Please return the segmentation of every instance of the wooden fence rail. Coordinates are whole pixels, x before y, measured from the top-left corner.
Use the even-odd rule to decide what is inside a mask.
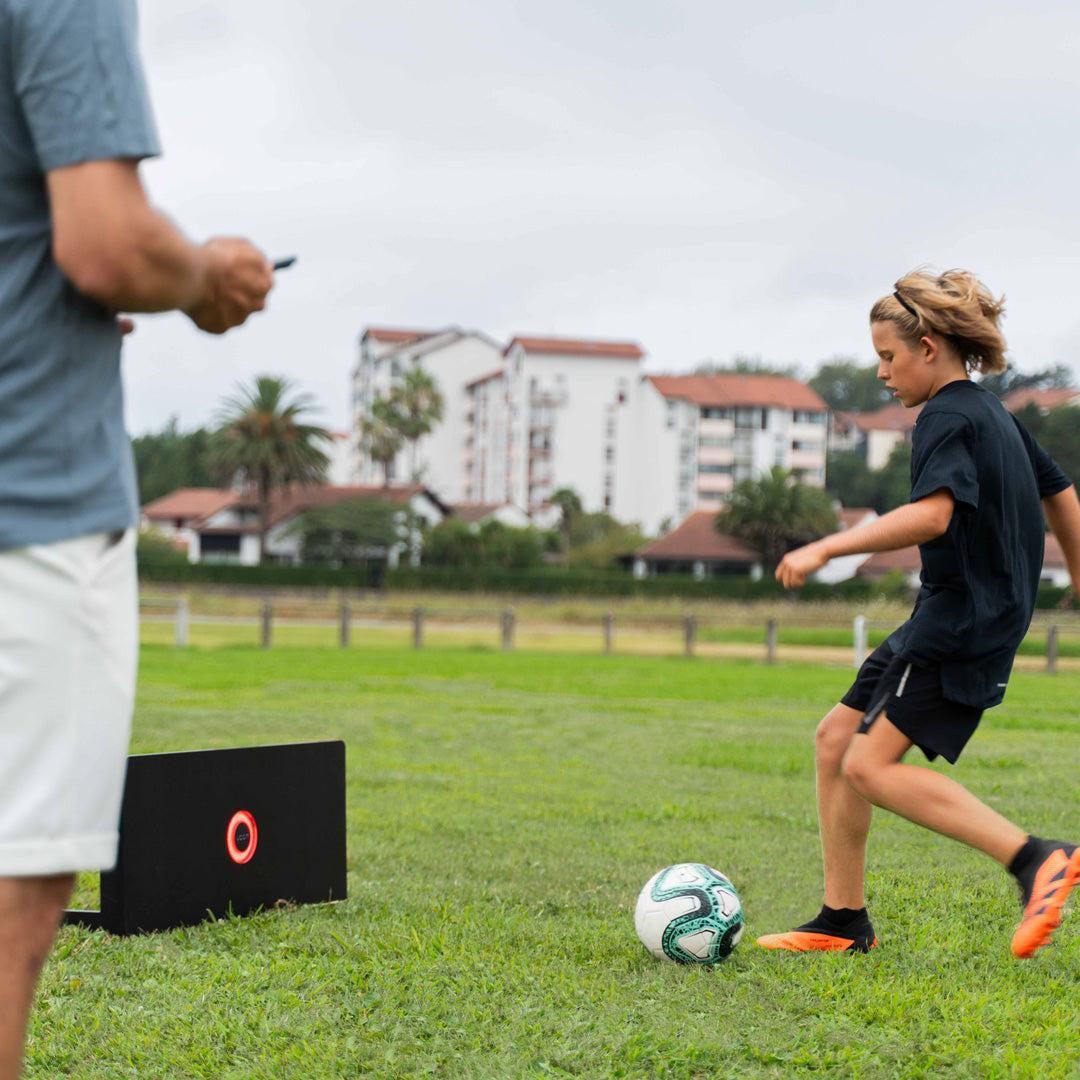
[[[504,653],[514,652],[519,625],[518,615],[513,608],[452,610],[416,607],[410,613],[412,648],[419,650],[425,648],[426,630],[431,623],[454,618],[473,624],[493,625],[496,639]],[[223,622],[252,624],[251,616],[192,616],[187,596],[180,596],[173,600],[146,598],[141,601],[145,617],[154,621],[171,620],[174,625],[173,637],[176,647],[184,648],[190,645],[192,624]],[[656,630],[670,629],[674,638],[681,628],[682,654],[689,659],[698,655],[702,629],[708,622],[695,613],[666,618],[629,619],[634,629]],[[845,626],[849,624],[794,619],[790,620],[769,616],[764,623],[764,663],[772,665],[779,659],[781,629],[819,629],[826,625]],[[1062,633],[1080,633],[1080,621],[1047,621],[1034,622],[1031,630],[1046,633],[1045,673],[1058,673]],[[896,623],[872,621],[860,613],[851,621],[852,663],[858,668],[870,651],[870,630],[893,629]],[[339,646],[346,649],[352,646],[352,629],[358,614],[356,604],[343,599],[337,608],[325,607],[326,619],[313,620],[319,624],[336,625]],[[287,617],[276,613],[272,599],[262,600],[255,622],[258,626],[261,646],[266,649],[272,648],[275,624],[312,623],[310,618]],[[616,614],[610,611],[603,614],[600,624],[602,650],[606,655],[616,652]],[[578,627],[581,623],[573,622],[564,625]],[[400,612],[395,621],[401,626]],[[743,623],[749,630],[753,623]]]

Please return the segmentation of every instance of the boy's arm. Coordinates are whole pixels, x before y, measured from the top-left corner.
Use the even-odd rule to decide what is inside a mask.
[[[943,488],[915,502],[899,507],[860,527],[831,535],[788,553],[777,567],[776,577],[787,589],[803,585],[808,575],[821,568],[831,559],[847,555],[899,549],[923,543],[941,536],[947,531],[955,506],[955,499],[949,490]],[[1080,508],[1078,508],[1078,528],[1080,528]],[[1076,540],[1080,546],[1080,531]]]
[[[1061,545],[1071,579],[1074,594],[1080,597],[1080,501],[1077,497],[1075,486],[1071,485],[1065,489],[1055,494],[1045,497],[1042,502],[1047,521],[1053,533]]]

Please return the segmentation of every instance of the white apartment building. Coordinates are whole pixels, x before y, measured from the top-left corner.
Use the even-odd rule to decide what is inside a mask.
[[[421,482],[436,491],[443,500],[456,503],[470,499],[463,486],[462,451],[466,436],[466,414],[469,404],[466,384],[502,364],[502,346],[482,333],[451,327],[436,331],[368,327],[360,337],[358,361],[352,374],[352,409],[357,443],[363,419],[369,416],[374,400],[387,395],[394,384],[412,367],[419,367],[434,378],[444,398],[443,420],[417,445],[417,468]],[[412,483],[410,449],[406,445],[390,468],[391,483]],[[361,459],[355,471],[356,479],[363,484],[383,483],[382,465]]]
[[[811,388],[789,377],[728,373],[711,375],[647,376],[639,380],[635,391],[632,417],[624,430],[625,445],[620,448],[619,515],[623,520],[638,521],[647,533],[682,521],[695,510],[718,510],[737,482],[766,474],[775,465],[790,470],[806,484],[825,486],[828,406]]]
[[[361,338],[360,358],[353,376],[353,403],[357,424],[412,364],[434,374],[447,401],[443,422],[419,444],[421,479],[447,503],[516,504],[542,526],[551,523],[550,495],[563,486],[577,491],[587,511],[605,510],[621,521],[637,522],[649,533],[680,522],[696,510],[717,510],[738,481],[762,475],[778,464],[810,484],[824,486],[828,407],[812,389],[792,378],[753,374],[645,376],[640,372],[645,353],[636,342],[517,336],[503,349],[484,335],[452,327],[438,332],[368,327]],[[356,473],[358,482],[380,483],[381,466],[365,461]],[[410,480],[407,448],[393,465],[392,482]]]
[[[461,460],[465,498],[474,502],[510,502],[541,518],[553,492],[561,487],[573,487],[588,511],[604,510],[621,519],[626,516],[618,500],[619,446],[628,444],[624,434],[644,352],[636,343],[516,336],[504,350],[501,364],[467,384],[467,425]]]

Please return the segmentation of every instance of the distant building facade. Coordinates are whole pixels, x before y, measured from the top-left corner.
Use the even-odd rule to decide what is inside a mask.
[[[444,399],[443,421],[417,443],[417,477],[411,477],[411,451],[407,444],[387,470],[391,484],[422,482],[448,501],[471,501],[473,497],[463,485],[462,456],[466,435],[467,384],[502,363],[502,346],[482,333],[451,327],[436,331],[370,327],[360,336],[358,360],[352,374],[352,407],[355,443],[360,454],[355,476],[363,485],[384,482],[382,465],[363,457],[361,434],[364,420],[370,417],[374,401],[387,395],[411,368],[419,368],[433,377]]]
[[[420,477],[448,503],[514,504],[543,528],[555,523],[550,498],[561,487],[573,488],[587,511],[604,511],[653,533],[681,521],[697,509],[719,509],[738,481],[764,475],[774,466],[781,466],[809,485],[824,486],[829,425],[827,404],[809,387],[793,378],[756,374],[644,375],[645,351],[633,341],[514,336],[504,349],[482,334],[455,329],[427,331],[370,327],[362,333],[352,389],[357,436],[373,405],[414,364],[436,377],[447,403],[444,420],[419,446]],[[381,465],[362,461],[355,474],[364,484],[383,481]],[[408,481],[407,449],[389,470],[392,485]]]
[[[644,351],[635,343],[517,336],[505,348],[501,366],[466,386],[469,399],[463,461],[465,487],[472,501],[516,503],[532,515],[543,515],[554,492],[562,487],[573,487],[588,511],[603,510],[625,520],[617,495],[620,429],[626,425]]]
[[[658,532],[662,526],[680,522],[696,510],[719,510],[739,481],[764,476],[776,465],[792,472],[802,483],[824,487],[828,425],[828,406],[811,388],[793,378],[753,374],[723,373],[710,375],[644,376],[636,388],[631,422],[625,425],[622,457],[626,464],[619,493],[625,520],[639,521],[646,532]]]

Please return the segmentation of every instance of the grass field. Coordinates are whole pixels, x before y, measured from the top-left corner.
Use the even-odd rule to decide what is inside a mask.
[[[67,928],[47,969],[30,1033],[29,1077],[251,1080],[438,1076],[467,1078],[638,1077],[1065,1078],[1079,1075],[1076,995],[1080,992],[1080,918],[1030,963],[1013,961],[1007,947],[1018,912],[1014,887],[991,861],[880,813],[871,836],[869,895],[881,947],[869,956],[770,954],[753,946],[753,935],[790,927],[817,909],[819,880],[811,746],[815,720],[849,685],[850,669],[667,657],[501,653],[489,650],[176,648],[145,646],[133,748],[135,752],[337,737],[348,744],[349,899],[341,904],[281,911],[129,940]],[[1047,835],[1080,835],[1080,728],[1076,677],[1017,674],[1006,704],[991,712],[954,774],[1001,811]],[[654,962],[636,942],[631,915],[638,890],[655,869],[683,859],[711,862],[733,877],[748,913],[748,934],[729,962],[714,970],[685,969]]]

